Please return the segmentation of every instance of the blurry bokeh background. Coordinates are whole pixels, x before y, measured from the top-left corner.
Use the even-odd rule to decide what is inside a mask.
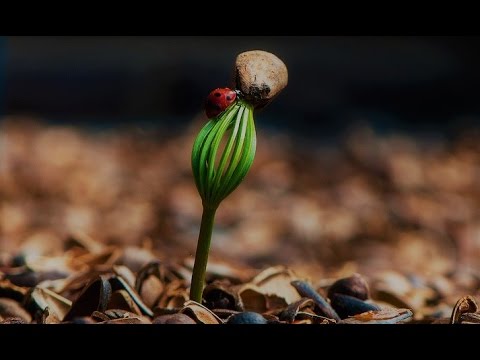
[[[153,246],[166,256],[191,256],[195,248],[201,207],[192,179],[189,162],[192,140],[203,122],[202,103],[211,89],[230,84],[235,56],[244,50],[261,49],[276,53],[289,67],[289,84],[285,91],[256,117],[259,138],[257,159],[246,183],[221,205],[211,255],[243,262],[257,267],[282,263],[315,268],[349,266],[370,269],[400,266],[430,272],[447,272],[460,264],[476,267],[475,257],[480,253],[480,158],[477,128],[480,123],[480,37],[70,37],[0,37],[0,251],[16,253],[27,243],[60,244],[79,232],[100,241]]]
[[[75,37],[6,37],[0,41],[1,54],[0,59],[3,111],[8,114],[33,114],[54,121],[63,121],[76,124],[109,121],[113,123],[146,121],[163,122],[174,120],[187,124],[199,109],[206,95],[212,88],[229,84],[234,59],[239,52],[252,49],[264,49],[275,53],[287,63],[290,73],[290,84],[279,99],[262,116],[262,121],[305,131],[309,133],[330,135],[342,130],[353,121],[363,118],[375,123],[379,128],[401,127],[437,129],[454,124],[474,121],[480,110],[478,99],[478,83],[480,79],[480,37],[321,37],[315,36],[299,37]]]

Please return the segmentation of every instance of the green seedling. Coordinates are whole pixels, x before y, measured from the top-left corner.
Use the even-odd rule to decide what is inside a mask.
[[[249,171],[254,160],[256,148],[256,132],[254,118],[254,109],[264,106],[286,86],[287,80],[286,66],[277,57],[272,54],[261,51],[253,51],[239,54],[236,63],[236,81],[238,90],[234,92],[228,89],[217,89],[210,94],[206,109],[207,115],[212,118],[201,129],[194,142],[191,159],[192,167],[195,183],[202,200],[203,210],[190,290],[190,299],[201,303],[210,246],[216,212],[221,202],[239,186]]]

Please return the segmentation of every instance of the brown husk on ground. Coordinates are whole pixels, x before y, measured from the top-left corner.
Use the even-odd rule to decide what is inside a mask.
[[[190,153],[197,124],[180,135],[158,132],[104,132],[95,134],[69,127],[44,125],[25,119],[6,119],[0,127],[0,323],[80,323],[147,324],[189,323],[220,324],[241,313],[258,312],[270,323],[298,324],[389,323],[480,323],[476,300],[480,283],[479,268],[474,260],[480,255],[480,150],[474,131],[449,142],[441,139],[424,141],[398,135],[379,137],[367,128],[358,128],[345,137],[341,146],[303,145],[291,136],[258,132],[258,151],[253,167],[243,184],[222,203],[217,214],[203,305],[189,301],[188,292],[202,206],[190,170]]]

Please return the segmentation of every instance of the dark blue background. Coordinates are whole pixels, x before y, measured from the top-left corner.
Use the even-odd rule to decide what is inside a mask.
[[[148,122],[159,124],[174,120],[179,124],[187,124],[202,107],[202,102],[210,90],[216,87],[229,85],[235,56],[243,50],[262,49],[276,53],[288,65],[290,78],[288,88],[260,115],[265,123],[315,134],[330,135],[340,133],[357,121],[369,121],[381,130],[398,128],[416,131],[431,130],[448,131],[453,128],[477,124],[480,113],[480,37],[470,37],[278,37],[7,37],[0,40],[0,109],[3,113],[35,115],[45,119],[81,125],[95,123],[118,124]]]

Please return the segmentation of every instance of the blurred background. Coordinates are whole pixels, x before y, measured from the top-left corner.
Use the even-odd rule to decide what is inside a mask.
[[[359,119],[367,119],[380,129],[398,128],[444,130],[460,123],[476,122],[480,111],[477,88],[480,77],[480,37],[378,37],[317,37],[141,37],[73,37],[9,37],[0,39],[0,57],[3,112],[7,114],[32,114],[50,120],[80,125],[88,123],[157,122],[175,121],[185,124],[201,109],[203,100],[210,90],[230,83],[234,59],[240,51],[262,49],[275,53],[288,64],[291,79],[288,88],[262,116],[262,122],[297,130],[316,136],[337,134]]]
[[[244,50],[261,49],[276,53],[289,68],[289,85],[274,102],[255,116],[258,129],[258,153],[251,173],[243,185],[220,206],[211,255],[259,267],[281,263],[315,270],[341,266],[368,271],[396,266],[430,273],[450,271],[458,266],[476,266],[475,257],[480,254],[480,158],[477,128],[479,124],[480,37],[321,37],[315,36],[301,37],[64,37],[0,37],[0,250],[14,254],[33,242],[60,244],[79,232],[102,242],[154,247],[164,256],[190,257],[194,252],[202,208],[191,175],[189,160],[193,139],[205,119],[201,105],[211,89],[230,85],[235,56]]]

